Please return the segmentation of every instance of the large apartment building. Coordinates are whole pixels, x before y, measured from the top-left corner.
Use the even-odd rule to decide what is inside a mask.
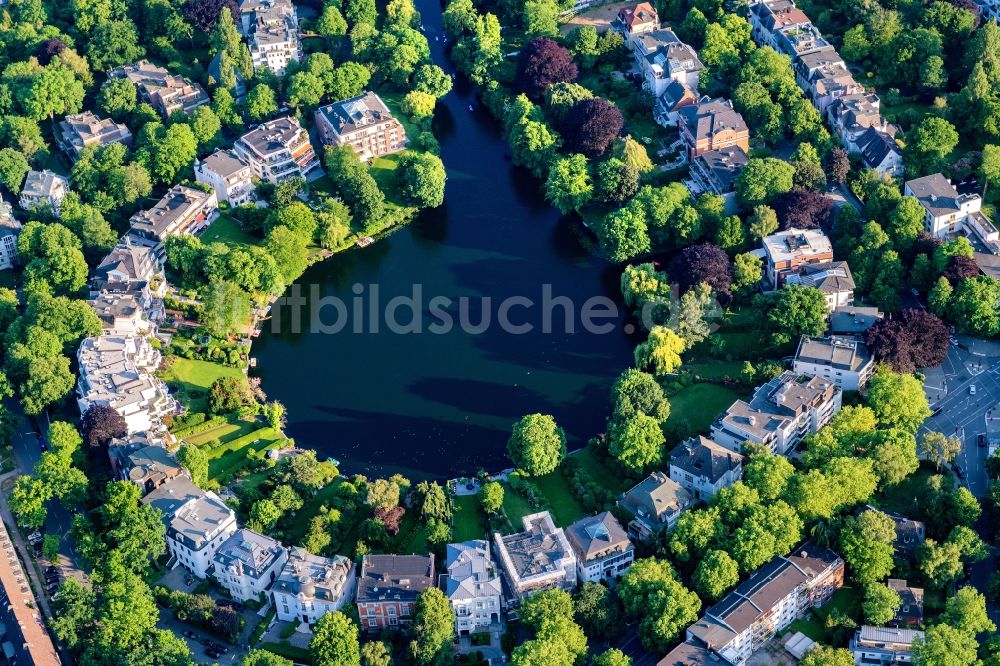
[[[203,579],[208,577],[213,566],[215,556],[224,542],[237,531],[236,515],[215,492],[200,490],[186,474],[177,477],[157,488],[143,498],[142,502],[159,510],[166,526],[166,540],[168,551],[177,563],[196,576]]]
[[[275,184],[294,178],[308,178],[315,172],[319,172],[320,164],[309,138],[309,134],[294,117],[283,117],[266,122],[240,137],[234,145],[234,151],[243,161],[249,164],[257,178]]]
[[[178,110],[190,115],[197,107],[210,103],[210,99],[204,90],[200,85],[180,76],[171,74],[165,69],[152,64],[145,59],[134,64],[107,72],[109,77],[126,78],[136,86],[140,100],[149,104],[166,119]]]
[[[276,540],[247,528],[240,528],[219,546],[213,558],[214,566],[212,573],[215,579],[236,601],[263,601],[264,594],[276,579],[288,557],[288,550]]]
[[[960,194],[947,178],[939,172],[931,175],[907,181],[904,186],[904,195],[916,197],[925,211],[924,227],[926,231],[937,238],[949,238],[964,232],[973,234],[986,244],[994,244],[1000,241],[1000,235],[994,225],[982,212],[982,197],[977,193]]]
[[[802,336],[793,364],[793,371],[800,374],[813,375],[830,380],[840,389],[846,391],[856,391],[864,387],[875,371],[876,364],[866,345],[855,337],[837,336],[818,338]]]
[[[303,53],[296,10],[291,0],[243,0],[240,4],[240,27],[248,42],[254,69],[265,68],[282,77],[290,62],[298,62],[303,58]]]
[[[540,590],[556,587],[569,591],[575,588],[577,581],[577,566],[575,554],[566,537],[564,530],[555,526],[548,511],[526,515],[522,519],[524,531],[506,536],[494,533],[494,545],[509,595],[508,604],[516,605],[525,598]]]
[[[158,248],[170,235],[198,234],[212,222],[217,211],[218,204],[215,194],[182,185],[175,185],[151,208],[137,213],[130,218],[131,235]]]
[[[707,610],[701,619],[687,628],[686,641],[665,657],[661,664],[718,663],[722,660],[736,666],[741,666],[768,641],[810,610],[827,602],[835,591],[843,586],[845,563],[837,554],[808,542],[789,556],[777,557],[756,571],[729,594]],[[681,656],[686,659],[696,658],[700,661],[682,661]]]
[[[809,264],[827,263],[833,261],[833,247],[828,237],[819,229],[801,229],[791,228],[765,237],[762,242],[766,261],[765,274],[768,285],[774,288],[782,286],[787,276],[800,271],[802,267]]]
[[[162,381],[154,375],[160,363],[160,353],[142,336],[104,335],[85,339],[78,349],[79,377],[77,388],[77,403],[82,414],[94,404],[113,408],[124,418],[129,434],[146,431],[158,431],[163,429],[162,417],[176,412],[177,406]]]
[[[336,146],[350,145],[361,161],[368,161],[379,156],[403,150],[407,144],[407,138],[403,126],[393,115],[378,95],[370,90],[358,96],[321,107],[314,112],[317,131],[324,144]]]
[[[806,435],[819,431],[841,409],[842,392],[832,380],[814,376],[802,375],[787,371],[774,379],[756,388],[749,401],[737,400],[711,424],[711,439],[730,450],[740,452],[744,443],[748,441],[766,446],[775,454],[788,455]]]
[[[72,158],[78,157],[86,147],[93,146],[98,147],[113,143],[131,144],[132,140],[131,132],[125,124],[115,122],[110,118],[100,118],[91,112],[87,111],[82,113],[67,116],[59,124],[56,140],[60,147]]]
[[[21,223],[13,217],[12,207],[0,197],[0,270],[12,268],[17,259],[17,240],[22,228]]]

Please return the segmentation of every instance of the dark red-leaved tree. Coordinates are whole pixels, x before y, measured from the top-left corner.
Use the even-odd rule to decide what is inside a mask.
[[[405,513],[405,509],[401,506],[396,506],[388,510],[380,508],[375,509],[373,516],[382,522],[390,536],[395,536],[399,531],[401,521]]]
[[[809,229],[821,229],[829,233],[832,225],[834,209],[831,199],[817,192],[805,190],[793,190],[776,196],[771,204],[777,215],[782,231],[790,228]]]
[[[961,9],[964,9],[972,14],[974,18],[973,28],[978,27],[981,21],[981,8],[972,0],[949,0],[950,4]]]
[[[128,435],[128,428],[125,419],[113,408],[101,405],[94,405],[89,408],[83,417],[81,427],[84,440],[89,447],[96,449],[106,446],[110,439],[124,437]]]
[[[186,0],[182,7],[182,16],[195,27],[206,33],[210,33],[214,29],[223,8],[229,8],[235,21],[239,21],[240,11],[236,0]]]
[[[824,166],[827,177],[830,182],[838,183],[842,183],[846,182],[850,168],[850,161],[847,151],[839,147],[831,150],[827,156]]]
[[[40,43],[36,48],[35,55],[42,66],[47,66],[55,56],[60,54],[67,48],[67,44],[57,37],[52,37]]]
[[[588,157],[595,158],[604,154],[613,142],[621,133],[624,123],[622,115],[618,108],[606,99],[598,97],[579,102],[570,108],[560,128],[564,138],[566,147],[569,151],[583,154]]]
[[[731,291],[731,273],[729,256],[719,247],[708,242],[687,247],[675,256],[671,262],[668,274],[679,286],[683,293],[692,287],[703,282],[708,284],[720,297],[727,298]]]
[[[525,44],[519,53],[517,72],[517,85],[529,98],[536,102],[542,101],[549,86],[555,83],[575,81],[579,71],[569,51],[553,40],[545,37],[536,37]]]
[[[893,319],[884,319],[877,322],[866,332],[865,342],[876,361],[889,363],[895,371],[903,373],[911,373],[920,368],[934,367],[942,363],[947,355],[949,346],[949,333],[945,324],[933,314],[919,309],[906,309]]]
[[[974,259],[964,255],[954,255],[949,258],[948,264],[942,274],[953,286],[957,286],[960,281],[969,278],[974,277],[979,274],[979,268]]]

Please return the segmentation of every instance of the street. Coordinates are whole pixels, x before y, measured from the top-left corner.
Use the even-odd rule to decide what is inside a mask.
[[[918,432],[918,437],[929,431],[937,431],[949,436],[958,436],[964,445],[955,462],[965,473],[965,483],[974,495],[981,497],[985,494],[988,482],[985,466],[989,448],[978,445],[978,435],[986,433],[988,412],[1000,404],[1000,359],[995,355],[984,355],[995,350],[985,348],[982,341],[966,340],[963,335],[961,341],[962,347],[952,345],[942,366],[925,370],[925,390],[932,409],[938,413],[927,419]],[[975,386],[975,395],[971,391],[971,386]]]

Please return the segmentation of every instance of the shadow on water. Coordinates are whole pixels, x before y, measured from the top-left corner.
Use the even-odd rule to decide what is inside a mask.
[[[421,214],[411,225],[365,249],[348,251],[310,268],[297,283],[305,297],[316,284],[322,296],[334,296],[350,306],[357,297],[353,285],[364,285],[364,299],[376,284],[383,307],[392,297],[412,294],[414,283],[422,287],[425,301],[413,309],[425,316],[431,312],[426,301],[434,296],[473,297],[472,313],[480,311],[479,297],[492,297],[494,321],[498,304],[508,297],[525,296],[537,302],[532,309],[512,309],[511,320],[532,322],[536,329],[524,335],[507,334],[494,325],[478,335],[461,332],[396,335],[385,331],[353,333],[350,326],[335,335],[292,331],[287,320],[274,332],[267,326],[253,348],[265,392],[288,407],[288,434],[300,444],[341,460],[345,471],[379,474],[401,471],[415,477],[444,476],[506,467],[505,449],[512,422],[528,412],[551,413],[566,430],[573,449],[604,429],[610,388],[617,374],[631,365],[633,341],[621,329],[623,314],[619,313],[612,333],[564,332],[561,314],[552,319],[553,334],[541,332],[539,314],[543,285],[550,284],[553,297],[565,297],[574,304],[576,324],[582,304],[596,295],[617,299],[620,270],[593,256],[579,220],[562,216],[545,202],[536,179],[504,158],[509,152],[496,122],[476,100],[473,87],[459,77],[453,91],[440,102],[435,114],[435,130],[449,175],[444,206]],[[417,0],[436,63],[452,73],[441,42],[441,8],[436,0]],[[333,319],[332,308],[324,309],[323,322]],[[457,305],[447,311],[457,317]]]

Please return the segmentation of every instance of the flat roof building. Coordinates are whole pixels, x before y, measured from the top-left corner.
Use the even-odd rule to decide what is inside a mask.
[[[524,531],[506,536],[494,533],[494,545],[505,581],[509,604],[515,605],[525,598],[540,590],[555,587],[570,591],[575,588],[577,581],[576,557],[562,529],[555,526],[548,511],[525,515],[522,519]]]
[[[290,116],[272,120],[264,123],[240,137],[233,146],[236,154],[252,168],[256,177],[274,184],[294,178],[307,178],[321,173],[319,161],[311,144],[308,132],[303,128],[295,118]]]
[[[857,391],[864,387],[875,371],[876,364],[866,345],[855,337],[846,337],[834,336],[822,338],[803,336],[800,341],[793,365],[794,372],[807,375],[815,375],[832,381],[839,389],[847,391]]]
[[[833,250],[831,241],[821,230],[791,228],[765,237],[762,241],[766,259],[766,277],[770,285],[775,288],[782,285],[786,276],[798,272],[805,264],[826,263],[833,261]]]

